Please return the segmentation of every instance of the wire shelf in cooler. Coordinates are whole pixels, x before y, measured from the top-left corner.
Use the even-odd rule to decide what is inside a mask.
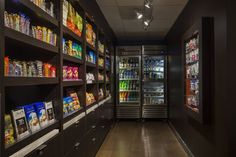
[[[120,81],[125,80],[134,80],[138,81],[140,79],[138,78],[121,78],[119,79]]]
[[[121,92],[140,92],[140,90],[118,90]]]

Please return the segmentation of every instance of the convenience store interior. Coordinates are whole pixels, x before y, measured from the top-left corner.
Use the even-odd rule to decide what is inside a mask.
[[[172,157],[231,157],[235,156],[236,142],[235,107],[236,69],[236,49],[235,45],[236,27],[235,12],[236,0],[83,0],[0,0],[0,7],[0,144],[0,157]]]

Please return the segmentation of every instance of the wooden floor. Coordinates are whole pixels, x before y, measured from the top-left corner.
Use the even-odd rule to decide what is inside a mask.
[[[175,136],[169,127],[167,123],[161,122],[143,122],[145,123],[137,122],[118,122],[115,126],[110,132],[104,142],[96,156],[97,157],[187,157],[187,156],[184,150],[177,140]]]

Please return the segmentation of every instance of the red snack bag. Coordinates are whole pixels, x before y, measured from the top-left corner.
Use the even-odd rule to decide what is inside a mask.
[[[4,57],[4,64],[5,66],[4,71],[4,75],[7,76],[9,75],[9,57]]]
[[[69,79],[69,80],[73,79],[73,68],[71,67],[67,67],[67,79]]]
[[[57,67],[51,66],[50,71],[51,73],[51,77],[56,77],[56,68]]]
[[[72,71],[73,69],[73,78],[74,80],[78,80],[79,79],[78,72],[78,67],[73,67]]]

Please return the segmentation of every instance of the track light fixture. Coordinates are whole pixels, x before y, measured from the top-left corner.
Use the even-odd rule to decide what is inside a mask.
[[[154,17],[152,17],[144,19],[143,23],[144,23],[145,26],[149,26],[153,18]]]
[[[143,13],[141,11],[137,10],[135,11],[137,18],[138,19],[142,19],[143,17]]]
[[[149,9],[152,7],[152,4],[151,0],[145,0],[144,2],[144,6]]]

